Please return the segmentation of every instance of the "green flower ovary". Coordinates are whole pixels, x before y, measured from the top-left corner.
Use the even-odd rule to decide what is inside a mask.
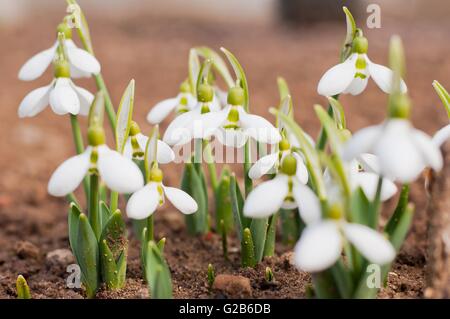
[[[289,176],[292,176],[296,174],[297,168],[297,161],[295,157],[293,155],[289,154],[290,155],[286,155],[282,161],[281,166],[281,171],[285,174]]]
[[[57,36],[59,33],[63,33],[66,40],[68,39],[72,39],[72,30],[67,23],[63,22],[57,26]]]

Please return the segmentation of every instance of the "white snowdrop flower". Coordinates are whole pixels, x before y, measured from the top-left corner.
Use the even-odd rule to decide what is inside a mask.
[[[443,165],[443,160],[442,155],[438,147],[434,144],[429,136],[423,132],[414,128],[408,120],[404,118],[391,118],[379,125],[370,126],[359,131],[345,144],[343,151],[343,158],[346,160],[351,160],[363,153],[372,153],[378,158],[379,168],[381,175],[394,181],[398,181],[404,183],[409,183],[416,179],[423,169],[428,166],[439,172]]]
[[[131,158],[144,159],[144,151],[148,142],[149,138],[143,134],[142,134],[138,125],[136,122],[132,121],[129,136],[125,144],[123,153],[126,157]],[[158,139],[157,142],[157,154],[156,159],[158,163],[163,164],[172,162],[175,158],[175,154],[169,145],[162,141]]]
[[[450,140],[450,124],[448,124],[435,133],[435,134],[432,139],[433,143],[438,147],[441,147],[449,138]]]
[[[392,70],[384,66],[371,62],[367,55],[368,43],[366,37],[355,37],[353,44],[353,49],[354,53],[349,56],[344,62],[337,65],[328,70],[322,77],[319,82],[317,90],[320,95],[327,96],[332,96],[343,93],[349,93],[353,95],[358,95],[366,88],[369,78],[372,77],[374,81],[383,92],[387,93],[391,93],[392,89],[392,78],[393,74]],[[400,88],[402,92],[407,92],[407,87],[403,80],[401,80]]]
[[[66,23],[61,23],[57,29],[58,33],[63,33],[65,37],[64,44],[66,51],[66,55],[70,64],[70,70],[72,78],[89,77],[93,74],[98,74],[101,68],[99,63],[96,58],[85,50],[78,48],[72,40],[72,31]],[[36,54],[25,63],[21,68],[18,75],[20,80],[29,81],[36,79],[42,75],[57,55],[59,44],[57,40],[52,47]]]
[[[391,243],[381,234],[367,226],[361,224],[349,223],[342,218],[340,209],[332,207],[329,219],[325,219],[312,223],[306,221],[307,225],[302,234],[294,249],[294,262],[299,269],[309,272],[319,272],[325,270],[333,265],[338,260],[341,255],[344,244],[346,240],[353,244],[360,253],[372,263],[383,265],[393,261],[396,254],[395,250]]]
[[[143,187],[144,183],[141,171],[138,167],[132,160],[109,148],[105,143],[105,137],[103,128],[97,127],[88,129],[88,135],[89,145],[83,153],[70,158],[62,163],[55,171],[51,177],[48,186],[48,192],[54,196],[64,196],[74,191],[79,185],[87,174],[98,174],[104,182],[110,189],[119,193],[131,193]]]
[[[160,206],[165,202],[165,197],[179,210],[184,214],[190,214],[194,213],[198,210],[198,206],[195,200],[187,193],[179,189],[172,187],[168,187],[162,184],[163,174],[159,168],[153,167],[150,171],[149,182],[142,188],[133,194],[128,201],[126,208],[127,215],[131,218],[140,220],[148,217],[154,213],[158,206]]]
[[[193,139],[201,139],[206,137],[206,132],[213,132],[219,124],[218,125],[214,114],[220,113],[220,105],[217,98],[214,93],[213,88],[207,84],[201,84],[198,89],[198,103],[192,110],[179,114],[168,126],[163,137],[163,141],[170,145],[181,145],[189,142]]]
[[[301,216],[304,220],[312,223],[316,221],[320,218],[321,214],[320,202],[311,189],[305,185],[299,178],[297,174],[297,166],[300,159],[295,156],[290,154],[285,156],[282,162],[279,172],[272,180],[266,181],[257,186],[248,196],[245,202],[243,210],[245,216],[253,218],[265,218],[277,212],[280,208],[291,209],[298,207]]]
[[[270,172],[271,171],[277,172],[285,156],[291,154],[295,157],[297,161],[296,176],[301,183],[306,184],[308,181],[308,171],[301,156],[292,150],[290,142],[286,139],[282,139],[278,146],[278,150],[272,153],[262,157],[252,165],[250,169],[248,174],[251,179],[257,179]]]
[[[347,174],[346,174],[352,191],[356,190],[359,186],[361,188],[368,199],[372,201],[375,199],[377,189],[379,180],[379,165],[378,160],[375,155],[367,153],[363,153],[356,159],[344,164]],[[340,202],[342,198],[340,186],[330,175],[327,169],[324,174],[324,180],[327,191],[327,195],[329,202]],[[393,197],[397,191],[397,185],[387,178],[383,178],[380,196],[380,201],[385,201]]]
[[[83,88],[77,86],[71,81],[68,63],[62,60],[57,60],[55,63],[55,79],[48,85],[34,90],[27,94],[20,104],[18,111],[18,116],[22,118],[25,117],[33,117],[45,109],[49,104],[54,113],[61,115],[69,113],[75,115],[88,115],[89,109],[94,97],[91,93]]]
[[[242,88],[235,87],[230,89],[228,96],[228,104],[223,110],[216,112],[204,112],[197,118],[192,127],[194,138],[198,138],[207,139],[214,135],[218,139],[221,144],[232,147],[242,147],[247,141],[251,137],[262,143],[271,144],[279,143],[281,140],[281,136],[277,129],[268,121],[260,116],[247,113],[242,106],[244,99],[244,93]]]

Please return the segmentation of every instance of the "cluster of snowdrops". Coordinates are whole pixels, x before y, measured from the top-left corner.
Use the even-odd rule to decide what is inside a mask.
[[[118,204],[119,194],[126,200],[125,212],[133,221],[134,233],[140,239],[143,274],[153,298],[171,298],[172,294],[170,270],[164,256],[165,238],[155,241],[153,215],[167,200],[186,216],[186,228],[191,235],[198,235],[214,231],[221,235],[224,258],[228,255],[227,237],[234,232],[240,241],[242,266],[253,267],[266,256],[273,255],[277,229],[285,242],[295,242],[294,261],[299,269],[312,273],[312,295],[319,298],[375,297],[379,288],[368,284],[368,265],[380,266],[381,281],[385,281],[390,267],[409,229],[414,207],[408,202],[409,186],[427,166],[439,172],[443,165],[440,146],[450,134],[448,126],[439,131],[433,138],[414,128],[409,120],[411,105],[403,78],[405,68],[402,44],[398,37],[392,37],[389,52],[390,68],[372,62],[368,57],[368,41],[348,10],[344,7],[347,29],[338,64],[327,70],[318,83],[318,93],[327,99],[328,111],[317,105],[313,106],[322,126],[317,142],[294,121],[294,107],[286,81],[279,77],[280,104],[269,111],[274,115],[274,124],[251,112],[247,81],[243,68],[232,53],[222,47],[224,56],[207,47],[192,48],[189,53],[187,77],[175,97],[157,103],[148,113],[147,121],[153,125],[149,135],[143,134],[133,118],[134,80],[130,81],[124,92],[116,113],[101,74],[100,64],[95,56],[85,16],[74,0],[68,0],[68,13],[57,27],[57,39],[52,47],[33,56],[20,70],[19,79],[29,81],[38,78],[52,64],[55,78],[49,85],[32,91],[21,102],[18,112],[20,117],[34,117],[49,105],[57,115],[70,117],[77,154],[62,163],[49,179],[48,192],[55,196],[66,196],[70,203],[68,218],[70,244],[82,273],[82,280],[88,297],[94,297],[102,282],[109,289],[119,289],[125,285],[128,243],[126,226]],[[381,124],[367,127],[353,134],[346,128],[344,108],[338,100],[340,94],[358,95],[364,91],[370,78],[389,96],[386,118]],[[239,179],[226,164],[218,173],[211,141],[218,141],[221,145],[242,150],[244,177]],[[193,145],[193,151],[185,158],[181,188],[165,185],[162,165],[175,160],[174,146]],[[385,225],[380,225],[381,203],[393,197],[401,191],[396,208]],[[73,79],[93,76],[99,90],[95,95],[74,84]],[[105,144],[104,113],[116,138],[114,150]],[[87,143],[86,148],[77,116],[88,116]],[[445,105],[449,106],[450,96],[438,82],[434,86]],[[88,207],[82,208],[74,192],[82,184]],[[173,118],[163,135],[159,135],[158,124],[170,118],[172,112]],[[83,47],[78,47],[72,38],[76,31]],[[208,187],[213,191],[213,206],[208,196]],[[220,88],[217,76],[227,86],[227,90]]]

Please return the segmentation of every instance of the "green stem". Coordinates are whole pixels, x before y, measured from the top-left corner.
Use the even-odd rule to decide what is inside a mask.
[[[74,193],[69,193],[66,197],[69,203],[73,203],[72,202],[76,204],[78,207],[79,205],[79,203]]]
[[[80,127],[78,120],[77,115],[74,115],[70,114],[70,118],[73,138],[77,154],[81,154],[84,150],[84,145]],[[86,197],[87,198],[88,198],[89,192],[89,182],[86,176],[83,180],[83,186]]]
[[[118,202],[119,194],[115,191],[111,191],[110,200],[110,209],[112,213],[115,212],[118,207]]]
[[[94,174],[90,174],[90,186],[89,209],[89,221],[92,228],[98,240],[101,233],[101,226],[99,212],[99,200],[98,196],[99,182],[98,175]]]
[[[371,213],[369,216],[370,220],[369,221],[369,226],[373,228],[374,229],[377,227],[380,207],[381,205],[381,192],[383,180],[383,176],[379,176],[375,198],[371,206]]]
[[[147,218],[147,240],[148,242],[154,240],[154,220],[153,215],[152,215]]]
[[[244,166],[243,164],[244,171],[245,191],[245,199],[251,191],[253,187],[252,180],[249,176],[248,173],[251,167],[251,149],[250,140],[248,140],[245,145],[244,148]]]
[[[216,190],[218,185],[217,176],[217,172],[213,156],[212,157],[211,145],[208,141],[204,141],[204,145],[206,160],[208,168],[208,170],[210,178],[211,185],[214,190]]]
[[[110,124],[114,134],[115,134],[116,122],[116,116],[115,112],[109,93],[107,89],[101,73],[94,75],[97,87],[103,94],[105,102],[105,107],[108,117]]]
[[[317,144],[317,149],[320,150],[324,150],[325,147],[327,142],[328,137],[325,129],[322,124],[320,133]],[[333,110],[331,104],[328,105],[328,109],[327,111],[329,116],[332,117],[333,117]]]
[[[201,139],[195,139],[194,142],[194,166],[197,172],[200,172],[202,162],[202,158],[203,144]]]

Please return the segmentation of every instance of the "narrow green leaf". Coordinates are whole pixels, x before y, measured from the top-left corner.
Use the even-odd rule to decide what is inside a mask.
[[[17,278],[16,282],[17,298],[20,299],[32,299],[31,292],[26,280],[25,279],[22,275],[19,275]]]
[[[117,268],[114,256],[109,248],[106,239],[100,241],[99,245],[101,258],[100,259],[102,275],[103,280],[108,288],[109,289],[116,289],[121,288],[118,283]]]
[[[336,124],[338,129],[345,129],[346,127],[346,122],[344,109],[341,103],[336,99],[332,97],[328,97],[329,105],[332,107],[333,113],[332,119],[334,120]]]
[[[102,228],[101,226],[102,231],[108,222],[111,216],[111,212],[109,208],[106,203],[102,200],[99,203],[99,209],[101,224]]]
[[[333,120],[321,106],[316,104],[314,107],[316,113],[322,125],[326,131],[331,148],[334,154],[340,154],[340,149],[344,141],[339,133],[335,123]]]
[[[245,228],[243,232],[243,237],[241,241],[241,263],[242,267],[254,267],[257,263],[255,256],[255,252],[254,245],[253,243],[251,230],[249,228]]]
[[[219,233],[221,234],[222,244],[222,249],[225,260],[228,260],[228,247],[227,236],[227,232],[224,221],[222,220],[220,220],[219,227]]]
[[[340,59],[341,62],[345,61],[350,55],[352,48],[352,43],[357,31],[355,21],[351,13],[348,9],[348,8],[344,6],[343,10],[346,16],[346,35],[344,41],[344,43],[341,50]]]
[[[164,237],[162,238],[158,241],[157,246],[159,250],[161,253],[162,255],[164,252],[165,245],[166,241],[166,238]]]
[[[265,246],[268,227],[268,218],[255,219],[256,218],[251,220],[250,229],[252,235],[252,239],[255,251],[255,258],[256,262],[260,262],[262,260],[264,252],[264,248]]]
[[[244,203],[242,195],[234,174],[230,175],[230,197],[232,208],[234,223],[237,229],[237,234],[240,241],[242,241],[243,235],[243,230],[248,227],[250,227],[251,220],[243,215],[243,205]]]
[[[246,78],[245,73],[241,65],[237,59],[231,52],[226,49],[222,47],[221,50],[226,56],[234,71],[239,84],[244,91],[244,104],[243,106],[246,111],[249,112],[249,96],[248,83]]]
[[[341,298],[346,298],[346,299],[351,297],[352,289],[353,289],[352,285],[352,279],[350,275],[350,272],[346,269],[344,264],[341,259],[337,261],[337,262],[330,270],[332,274]]]
[[[77,245],[78,241],[77,241],[79,229],[79,219],[81,212],[80,208],[74,203],[71,203],[70,206],[68,216],[68,221],[69,239],[70,245],[74,254],[75,255],[76,255],[78,250]]]
[[[286,81],[283,77],[278,77],[277,80],[278,89],[280,97],[280,100],[284,100],[287,96],[290,96],[290,91],[288,85]]]
[[[340,298],[336,283],[335,282],[331,270],[327,270],[319,273],[312,274],[312,281],[313,283],[315,296],[320,299],[333,299]]]
[[[99,252],[97,239],[90,225],[87,217],[82,213],[79,217],[79,229],[77,239],[77,246],[78,250],[76,256],[77,262],[80,267],[82,276],[82,280],[86,288],[87,297],[92,298],[94,297],[99,286]]]
[[[263,257],[269,256],[273,256],[275,252],[276,231],[278,217],[278,213],[276,213],[269,218],[267,231],[265,243],[264,248]]]
[[[367,214],[369,212],[371,203],[370,203],[361,187],[358,187],[352,194],[350,202],[350,214],[349,218],[351,222],[366,225],[368,225],[369,222]]]
[[[280,209],[279,213],[281,221],[281,231],[282,243],[285,245],[291,245],[295,244],[298,240],[300,236],[300,219],[298,211],[294,210]]]
[[[151,296],[154,299],[168,299],[172,298],[172,289],[171,276],[169,268],[163,256],[154,241],[147,242],[145,266],[144,270],[145,270]]]
[[[135,82],[133,78],[129,83],[122,96],[119,106],[116,119],[116,132],[115,136],[116,140],[116,148],[119,153],[123,153],[124,148],[129,134],[132,118],[134,101]]]
[[[196,92],[198,92],[199,86],[200,85],[204,83],[208,83],[208,79],[210,71],[211,71],[212,61],[211,59],[207,59],[201,64],[200,68],[196,82]]]
[[[222,175],[216,190],[215,193],[216,202],[215,200],[216,214],[216,229],[219,230],[220,228],[220,221],[223,220],[224,226],[227,233],[231,232],[234,226],[233,221],[233,217],[231,200],[230,195],[230,174],[228,169],[224,169],[224,171]]]
[[[233,79],[225,62],[219,54],[215,51],[208,47],[204,46],[202,47],[198,47],[194,48],[197,53],[201,56],[206,59],[210,59],[212,60],[212,64],[214,68],[222,77],[229,88],[233,87],[234,83]]]
[[[188,63],[189,73],[189,81],[192,95],[196,97],[197,96],[196,92],[198,75],[200,70],[200,62],[197,51],[195,49],[191,49],[189,53],[189,59]]]
[[[102,91],[98,91],[95,96],[90,108],[88,118],[88,126],[90,127],[99,126],[103,127],[104,109],[104,96]]]
[[[434,80],[432,84],[435,90],[442,102],[445,108],[446,108],[447,114],[450,120],[450,95],[448,92],[438,81]]]
[[[211,288],[215,280],[215,273],[214,268],[212,264],[208,264],[207,275],[208,287]]]

